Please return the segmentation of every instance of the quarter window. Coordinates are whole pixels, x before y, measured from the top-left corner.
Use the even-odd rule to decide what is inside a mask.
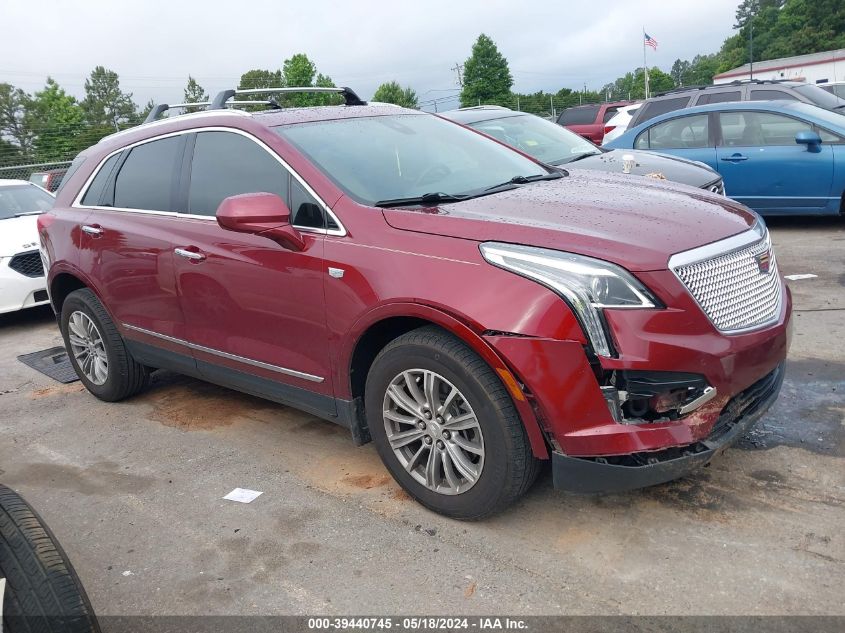
[[[120,151],[108,159],[103,165],[97,173],[81,201],[82,205],[96,206],[102,204],[102,197],[105,187],[120,156]]]
[[[191,178],[189,190],[188,213],[213,216],[223,199],[237,194],[265,192],[279,195],[284,200],[288,200],[288,173],[276,159],[254,141],[238,134],[227,132],[199,132],[197,136],[192,161]]]
[[[639,149],[669,149],[702,148],[709,146],[709,118],[707,114],[676,118],[653,126],[638,137],[635,146]]]
[[[171,211],[173,194],[182,156],[183,137],[174,136],[138,145],[132,149],[115,179],[114,206],[122,208],[163,211]]]
[[[291,177],[290,201],[291,219],[292,224],[303,227],[320,229],[325,228],[325,216],[322,207],[304,188],[300,183]]]
[[[727,146],[781,146],[794,145],[796,134],[803,131],[813,131],[812,125],[793,118],[771,113],[759,112],[723,112],[719,114],[722,133],[722,145]]]

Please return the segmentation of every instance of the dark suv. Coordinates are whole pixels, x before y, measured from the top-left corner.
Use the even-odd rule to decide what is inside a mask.
[[[106,138],[78,156],[52,210],[38,219],[43,256],[48,266],[50,295],[72,363],[89,391],[102,400],[118,401],[144,389],[153,368],[166,368],[286,404],[347,427],[358,445],[372,439],[388,470],[412,497],[436,511],[461,519],[479,518],[504,507],[529,488],[543,460],[551,460],[556,486],[584,491],[618,490],[667,481],[707,462],[764,414],[779,392],[789,340],[791,297],[779,274],[766,228],[754,213],[722,196],[661,181],[547,167],[477,132],[416,110],[365,104],[347,89],[338,89],[347,105],[246,112],[226,108],[235,90],[219,94],[208,110],[149,123]]]
[[[762,101],[775,100],[800,101],[845,114],[845,101],[815,85],[795,81],[773,80],[747,80],[714,85],[680,88],[658,94],[644,102],[642,106],[635,112],[627,129],[632,129],[638,125],[656,116],[689,107],[714,103],[745,101]]]

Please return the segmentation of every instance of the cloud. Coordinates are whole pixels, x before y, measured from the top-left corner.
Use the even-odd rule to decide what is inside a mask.
[[[82,96],[85,77],[96,64],[118,71],[124,89],[133,92],[136,102],[180,100],[189,72],[211,93],[235,85],[241,73],[253,68],[279,68],[285,58],[303,51],[340,85],[348,85],[367,98],[381,82],[393,79],[415,88],[422,100],[447,95],[456,87],[453,66],[467,59],[472,44],[481,31],[491,36],[509,61],[517,91],[526,92],[584,87],[598,88],[642,63],[642,28],[661,43],[657,52],[649,51],[649,64],[668,70],[675,59],[716,51],[731,31],[738,0],[607,0],[602,3],[564,1],[529,3],[515,1],[421,0],[414,2],[299,0],[252,0],[248,3],[214,0],[148,0],[142,3],[119,0],[41,0],[36,11],[28,1],[4,2],[4,23],[15,27],[5,30],[0,46],[0,79],[31,91],[42,87],[48,73],[73,94]]]

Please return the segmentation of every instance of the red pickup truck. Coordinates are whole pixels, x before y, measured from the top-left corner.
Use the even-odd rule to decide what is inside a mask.
[[[584,137],[598,145],[602,144],[605,123],[614,116],[619,108],[634,103],[633,101],[622,101],[597,104],[589,104],[571,107],[561,112],[557,119],[557,123]]]

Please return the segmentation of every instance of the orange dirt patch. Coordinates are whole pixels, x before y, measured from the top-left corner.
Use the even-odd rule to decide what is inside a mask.
[[[208,430],[233,424],[240,419],[253,418],[256,414],[273,407],[262,400],[218,387],[209,383],[185,379],[149,392],[145,398],[154,408],[149,417],[167,426],[186,430]]]
[[[80,392],[85,390],[85,386],[78,382],[73,382],[75,383],[63,384],[37,389],[28,394],[31,399],[35,399]]]

